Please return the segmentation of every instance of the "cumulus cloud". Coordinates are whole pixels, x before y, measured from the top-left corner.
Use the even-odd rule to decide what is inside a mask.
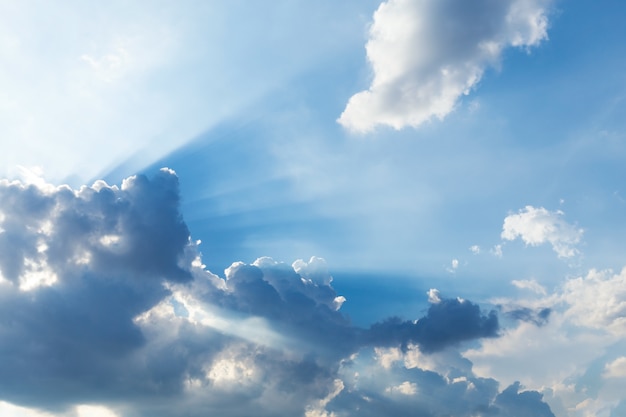
[[[621,272],[617,274],[610,270],[599,271],[591,270],[586,276],[569,279],[564,285],[561,299],[569,305],[564,315],[577,325],[609,331],[617,335],[626,335],[626,267]]]
[[[366,132],[378,125],[387,125],[397,129],[407,126],[417,126],[435,117],[441,119],[453,110],[460,97],[468,94],[480,81],[487,67],[498,65],[503,50],[510,47],[529,47],[537,45],[547,37],[549,0],[507,0],[503,1],[481,0],[469,3],[461,0],[429,0],[425,1],[389,0],[382,3],[374,14],[366,49],[373,72],[373,79],[369,89],[352,96],[338,121],[351,131]]]
[[[411,322],[393,318],[364,329],[353,325],[340,309],[346,299],[335,291],[325,260],[315,257],[286,264],[264,256],[251,263],[234,262],[221,277],[205,269],[199,250],[179,212],[178,180],[174,172],[165,168],[152,177],[138,175],[125,179],[120,187],[100,181],[77,190],[48,184],[0,181],[0,361],[0,408],[9,412],[60,417],[91,415],[133,417],[138,415],[169,416],[185,409],[185,415],[341,417],[406,413],[422,409],[427,416],[453,413],[469,417],[471,410],[487,410],[494,416],[509,403],[497,403],[500,393],[497,381],[477,378],[456,348],[463,342],[498,336],[499,326],[495,310],[484,314],[478,305],[467,300],[444,298],[435,288],[427,293],[431,304],[425,316]],[[545,406],[538,395],[528,399],[515,391],[510,401],[532,402],[539,411]],[[370,360],[373,350],[388,359]]]
[[[564,214],[561,210],[555,211],[550,211],[542,207],[536,208],[532,206],[527,206],[515,214],[511,214],[504,219],[503,228],[501,235],[502,239],[511,241],[520,238],[526,245],[537,246],[546,243],[550,243],[553,249],[560,258],[567,258],[575,256],[578,252],[575,246],[580,242],[583,234],[583,229],[577,227],[567,222],[563,219]]]

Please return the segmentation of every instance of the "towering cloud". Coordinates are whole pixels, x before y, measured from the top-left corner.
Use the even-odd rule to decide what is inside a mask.
[[[352,131],[361,132],[369,131],[378,125],[387,125],[397,129],[409,126],[415,127],[435,117],[441,119],[453,110],[459,99],[477,85],[487,67],[497,65],[503,50],[509,47],[530,47],[539,44],[547,35],[549,0],[479,0],[470,2],[461,0],[388,0],[380,5],[374,16],[366,47],[368,59],[373,69],[373,80],[368,90],[360,92],[351,97],[339,120],[342,125]]]

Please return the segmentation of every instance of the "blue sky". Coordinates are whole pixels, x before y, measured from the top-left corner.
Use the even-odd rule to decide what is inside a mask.
[[[266,3],[248,1],[118,2],[0,2],[0,211],[0,356],[0,408],[2,416],[119,417],[184,415],[341,417],[399,415],[609,417],[624,416],[626,377],[626,188],[626,52],[625,5],[611,0],[593,4],[576,0],[316,1],[291,0]]]

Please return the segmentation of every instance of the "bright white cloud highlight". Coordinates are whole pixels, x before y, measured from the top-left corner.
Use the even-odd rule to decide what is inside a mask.
[[[453,110],[460,97],[469,93],[481,79],[486,68],[498,64],[502,51],[508,47],[532,47],[547,38],[549,0],[481,0],[470,2],[462,0],[389,0],[382,3],[374,15],[366,47],[367,57],[372,67],[374,75],[370,88],[352,96],[338,121],[349,130],[356,132],[368,132],[378,125],[387,125],[397,129],[409,126],[415,127],[435,117],[441,119]]]
[[[566,222],[563,218],[564,213],[560,210],[554,211],[550,211],[542,207],[536,208],[529,205],[522,209],[516,214],[511,214],[504,219],[503,228],[501,235],[502,239],[511,241],[520,238],[526,245],[537,246],[546,243],[550,243],[553,249],[560,258],[567,258],[575,256],[579,251],[574,247],[581,241],[584,230]]]

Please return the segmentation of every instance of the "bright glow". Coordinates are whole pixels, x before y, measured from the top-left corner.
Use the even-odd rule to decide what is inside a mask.
[[[114,246],[120,242],[121,236],[117,235],[103,235],[99,240],[100,244],[101,244],[106,247],[110,247]]]
[[[37,261],[26,257],[24,261],[25,270],[20,279],[19,289],[23,291],[30,291],[41,286],[52,286],[58,279],[56,274],[47,264],[44,260]]]
[[[0,401],[0,414],[3,417],[57,417],[52,414],[45,412],[18,406],[12,404],[4,401]]]
[[[218,386],[225,385],[240,384],[247,385],[253,381],[256,373],[254,365],[249,361],[239,361],[235,359],[229,358],[227,359],[220,359],[214,362],[207,374],[207,377],[212,380],[214,384]]]
[[[108,408],[100,405],[80,405],[76,407],[77,417],[120,417],[120,416]]]

